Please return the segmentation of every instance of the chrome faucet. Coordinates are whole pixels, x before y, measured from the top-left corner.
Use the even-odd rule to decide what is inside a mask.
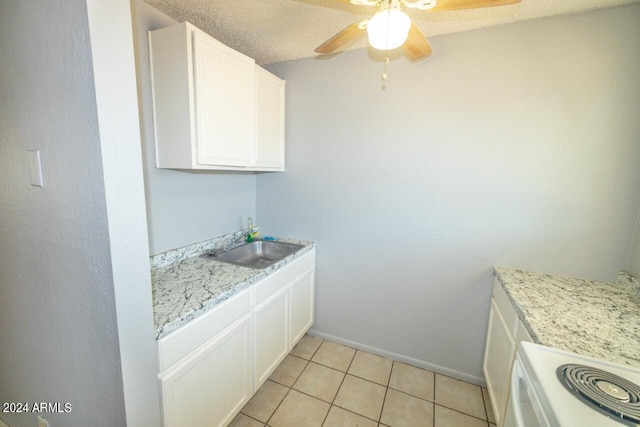
[[[228,250],[247,238],[248,236],[253,234],[253,233],[257,232],[257,227],[255,226],[251,217],[248,217],[247,223],[248,229],[244,232],[239,235],[239,236],[229,243],[217,249],[212,250],[209,255],[215,257],[224,252]]]

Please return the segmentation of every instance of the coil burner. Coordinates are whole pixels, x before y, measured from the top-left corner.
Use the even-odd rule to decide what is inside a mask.
[[[583,402],[611,418],[619,421],[623,424],[637,426],[640,422],[640,387],[633,383],[621,377],[603,370],[580,364],[565,364],[558,367],[556,373],[563,385],[573,394]]]

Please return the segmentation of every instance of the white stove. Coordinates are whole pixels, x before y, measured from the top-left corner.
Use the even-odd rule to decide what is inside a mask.
[[[526,342],[520,342],[512,373],[510,399],[504,425],[506,427],[607,427],[640,426],[640,369],[626,366]]]

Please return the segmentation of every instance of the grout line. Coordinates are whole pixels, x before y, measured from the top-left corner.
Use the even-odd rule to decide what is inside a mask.
[[[264,424],[266,425],[269,423],[275,414],[286,398],[292,389],[290,388],[288,388],[287,392],[283,397],[267,420],[268,421]]]
[[[374,422],[379,423],[379,420],[377,420],[373,418],[368,417],[368,416],[357,413],[352,410],[345,408],[336,404],[332,404],[331,406],[334,406],[343,410],[354,414],[366,419]]]
[[[433,400],[430,400],[425,398],[394,387],[389,386],[388,388],[394,391],[413,397],[430,403],[435,403],[435,396]]]
[[[436,409],[435,405],[436,397],[436,386],[437,374],[434,373],[433,390],[433,398],[434,402],[433,411],[433,426],[437,425],[436,424],[436,419],[435,421],[436,413]]]
[[[335,399],[337,398],[337,394],[338,396],[340,390],[343,385],[346,378],[347,373],[345,372],[344,371],[344,375],[339,386],[333,399],[332,400],[331,404],[334,405],[335,403]]]
[[[322,427],[325,423],[327,419],[330,412],[331,412],[331,408],[334,406],[331,404],[330,404],[329,408],[322,421],[321,425]]]
[[[328,412],[323,420],[322,425],[325,423],[332,406],[335,406],[340,407],[334,403],[340,390],[343,385],[346,378],[347,373],[355,357],[357,350],[355,351],[353,356],[346,371],[343,373],[344,375],[330,404],[331,405]],[[324,366],[326,365],[321,365]],[[340,408],[343,409],[345,408]]]
[[[309,359],[310,362],[315,356],[319,350],[322,346],[323,343],[327,341],[323,339],[322,339],[321,343],[318,346]]]
[[[340,408],[349,412],[354,412],[335,404],[335,399],[339,393],[340,390],[348,374],[352,376],[352,377],[360,379],[382,387],[385,387],[383,386],[379,384],[357,376],[349,373],[349,369],[350,369],[357,353],[357,352],[361,350],[354,349],[355,351],[345,373],[345,375],[341,383],[337,393],[333,400],[332,405]],[[360,414],[356,414],[373,421],[379,423],[382,411],[382,406],[380,412],[377,419],[370,418],[364,415]],[[386,396],[387,389],[385,388],[385,398]],[[345,346],[344,347],[350,348],[352,347]],[[384,406],[384,399],[383,404]]]
[[[437,406],[439,406],[453,411],[467,416],[484,422],[489,423],[489,421],[485,419],[482,419],[476,416],[463,412],[460,410],[446,406],[442,404],[434,403]],[[435,415],[435,411],[434,409],[434,413]]]
[[[294,380],[291,386],[282,383],[272,378],[273,372],[272,374],[267,380],[271,381],[288,388],[293,388],[293,387],[304,371],[310,362],[310,361],[303,359],[299,358],[305,362],[305,364],[303,368]],[[280,363],[282,363],[285,361],[283,360],[284,361]],[[276,370],[278,369],[277,367]],[[275,374],[275,369],[274,372]]]
[[[387,394],[388,396],[389,386],[388,388],[389,381],[387,383],[387,387],[385,387],[385,393],[383,399],[382,405],[380,409],[380,413],[378,419],[378,423],[380,423],[382,416],[383,411],[385,406],[386,400]],[[392,367],[391,372],[392,370],[393,372],[393,361],[392,363]],[[390,379],[391,375],[391,373],[390,371],[389,379]]]
[[[434,403],[438,405],[452,410],[460,413],[489,423],[488,418],[487,410],[486,409],[486,405],[484,405],[484,396],[482,392],[482,386],[478,386],[477,384],[473,384],[456,378],[450,377],[446,375],[435,373],[434,382]],[[460,383],[469,384],[479,388],[484,408],[486,419],[482,419],[476,416],[466,413],[454,408],[451,408],[443,404],[437,402],[436,397],[436,382],[438,376],[442,376],[450,379]]]
[[[296,379],[291,387],[283,385],[288,388],[287,392],[283,398],[270,416],[265,424],[268,427],[268,424],[284,401],[293,389],[293,386],[297,381],[309,364],[321,346],[326,340],[322,340],[322,341],[308,360],[298,357],[301,359],[306,360],[305,366]],[[318,397],[308,395],[308,394],[295,390],[297,392],[308,396],[318,400],[325,402],[321,399],[316,398]],[[325,415],[325,420],[328,413],[330,411],[327,411],[327,415]],[[293,355],[292,356],[296,357],[298,356]],[[281,385],[283,384],[277,383]],[[324,424],[324,419],[323,422]]]
[[[312,398],[321,402],[326,403],[330,405],[332,405],[332,403],[325,400],[316,396],[312,395],[307,392],[299,390],[293,388],[291,389],[299,393]]]
[[[266,425],[266,424],[259,420],[253,417],[242,412],[239,412],[238,415],[242,414],[243,415],[246,417],[256,421],[257,422],[259,422],[261,424]],[[237,415],[236,416],[237,418]],[[235,417],[234,418],[235,420]]]
[[[481,390],[481,394],[484,406],[485,411],[485,415],[487,422],[488,424],[489,422],[489,420],[487,407],[487,403],[485,399],[485,392],[484,394],[482,387]]]

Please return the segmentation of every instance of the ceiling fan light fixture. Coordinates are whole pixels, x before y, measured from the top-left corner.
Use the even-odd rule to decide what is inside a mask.
[[[370,44],[375,48],[381,50],[391,50],[401,46],[407,39],[409,31],[411,25],[411,21],[408,15],[400,10],[391,8],[378,12],[369,22],[367,28],[368,39]]]

